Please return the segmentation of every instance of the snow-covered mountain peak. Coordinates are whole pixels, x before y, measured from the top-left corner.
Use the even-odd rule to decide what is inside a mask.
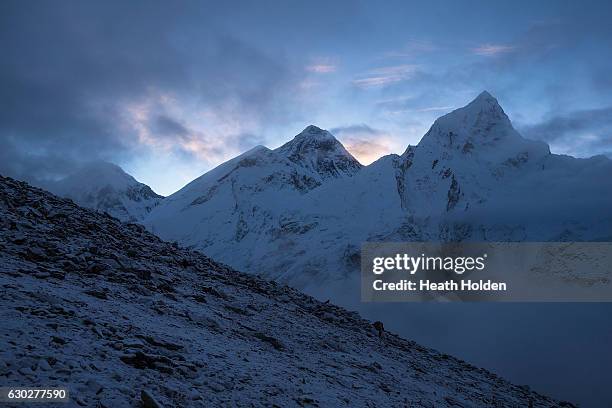
[[[275,150],[289,158],[293,156],[302,155],[314,151],[321,152],[343,150],[350,156],[341,143],[329,132],[313,125],[308,125],[302,132],[297,135],[290,141]]]
[[[333,135],[329,132],[314,125],[308,125],[298,136],[297,134],[296,138],[305,139],[307,138],[312,139],[335,139]]]
[[[296,164],[318,173],[323,179],[330,178],[335,178],[343,176],[351,176],[357,172],[362,166],[330,132],[319,128],[313,125],[309,125],[298,135],[274,151]]]
[[[46,186],[49,190],[58,195],[72,199],[80,205],[108,213],[124,221],[141,221],[159,202],[163,197],[157,194],[147,185],[139,182],[120,167],[112,163],[100,161],[96,161],[85,165],[75,172],[60,180]]]
[[[420,151],[429,153],[435,159],[443,160],[453,158],[463,161],[467,159],[472,160],[477,157],[481,160],[496,163],[512,160],[518,156],[541,157],[549,154],[549,148],[545,143],[526,140],[514,129],[510,120],[496,99],[485,90],[475,98],[472,102],[437,119],[418,145]]]
[[[401,190],[408,191],[413,185],[420,193],[416,195],[408,196],[401,194],[403,205],[413,208],[415,212],[444,213],[454,209],[462,211],[488,200],[490,193],[505,176],[515,178],[541,167],[542,162],[550,155],[549,146],[542,142],[524,139],[514,128],[510,120],[494,96],[484,91],[464,107],[455,110],[437,119],[416,147],[409,146],[401,157],[399,170]]]
[[[470,105],[472,104],[484,106],[496,106],[500,108],[501,109],[498,102],[496,98],[488,92],[489,91],[484,90],[470,103]]]
[[[466,125],[470,125],[475,128],[479,128],[483,130],[488,130],[494,126],[512,128],[510,120],[496,99],[488,91],[484,91],[471,102],[463,108],[456,110],[455,120],[459,118],[464,121]]]
[[[132,185],[138,183],[132,176],[128,174],[120,167],[110,162],[98,161],[86,164],[77,171],[71,174],[64,179],[62,184],[65,186],[71,185],[80,187],[89,186],[111,186],[117,189],[122,189]]]
[[[491,144],[498,140],[510,138],[521,138],[514,129],[509,119],[495,98],[485,91],[468,104],[437,119],[418,145],[436,144],[448,148],[471,150],[475,147],[475,143],[482,145]]]

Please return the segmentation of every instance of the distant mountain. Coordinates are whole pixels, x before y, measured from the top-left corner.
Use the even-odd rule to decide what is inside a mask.
[[[58,384],[70,390],[70,406],[115,407],[291,406],[354,407],[378,406],[465,407],[573,407],[568,403],[560,402],[511,383],[490,372],[384,331],[358,315],[329,303],[322,303],[291,288],[238,272],[200,254],[163,241],[134,224],[128,225],[14,180],[0,177],[0,288],[0,314],[3,324],[0,339],[0,379],[5,386],[18,387],[28,384]]]
[[[458,241],[527,241],[606,240],[612,237],[612,184],[608,179],[612,171],[612,161],[603,156],[583,159],[551,154],[548,145],[542,142],[525,139],[516,131],[496,99],[484,91],[471,103],[438,119],[417,146],[408,148],[400,159],[398,185],[402,191],[403,206],[413,219],[427,222],[418,239]]]
[[[404,196],[404,204],[417,214],[430,215],[452,210],[467,210],[470,206],[486,201],[499,182],[511,173],[523,170],[536,162],[540,162],[550,155],[549,147],[544,143],[524,139],[514,128],[495,98],[485,91],[469,104],[437,119],[416,147],[409,147],[402,156],[404,192],[409,192],[410,196]]]
[[[310,126],[289,143],[273,151],[263,147],[257,148],[212,170],[166,199],[144,221],[146,226],[165,239],[175,240],[203,251],[214,258],[240,269],[287,282],[297,287],[322,286],[331,280],[342,280],[359,270],[360,245],[368,241],[580,241],[612,239],[612,162],[604,157],[580,159],[552,154],[545,143],[524,139],[514,128],[496,99],[484,91],[467,105],[437,119],[416,147],[410,145],[402,155],[388,155],[365,167],[360,166],[331,134]]]
[[[354,175],[362,166],[344,147],[332,134],[315,126],[311,125],[305,129],[291,141],[276,149],[275,152],[288,159],[295,164],[308,170],[320,176],[321,180],[331,179]]]
[[[134,222],[142,221],[154,207],[158,205],[163,197],[157,194],[148,186],[137,181],[118,166],[107,162],[95,162],[82,167],[76,172],[56,182],[46,184],[44,187],[57,195],[71,199],[82,206],[108,213],[123,221]]]
[[[291,208],[299,208],[309,192],[332,180],[349,179],[363,167],[330,133],[313,126],[309,126],[288,143],[275,150],[259,146],[221,165],[200,177],[166,199],[145,221],[158,234],[205,250],[213,256],[223,257],[239,243],[255,251],[259,245],[266,245],[268,240],[257,242],[262,233],[272,237],[280,237],[285,234],[300,231],[305,232],[311,225],[295,225],[287,211]]]

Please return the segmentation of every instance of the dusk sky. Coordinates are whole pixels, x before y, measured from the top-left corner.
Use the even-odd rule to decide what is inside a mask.
[[[612,5],[608,2],[515,1],[401,2],[314,1],[252,2],[133,2],[43,1],[37,2],[1,1],[0,14],[0,173],[30,180],[61,177],[83,162],[100,159],[114,162],[161,194],[168,195],[212,167],[260,143],[274,149],[311,124],[331,130],[359,160],[366,164],[387,153],[401,153],[408,144],[416,144],[437,117],[465,104],[485,89],[497,97],[519,131],[526,137],[548,141],[553,152],[585,157],[599,154],[612,155]]]

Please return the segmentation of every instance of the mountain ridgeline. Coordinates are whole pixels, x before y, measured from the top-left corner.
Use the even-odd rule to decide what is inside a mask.
[[[280,280],[302,288],[345,277],[358,269],[360,244],[369,241],[586,241],[612,239],[612,184],[609,180],[612,162],[603,156],[581,159],[552,154],[545,143],[524,139],[514,128],[496,99],[486,91],[469,104],[437,119],[417,146],[409,146],[402,155],[388,155],[364,167],[328,132],[311,125],[288,143],[274,150],[259,146],[213,169],[162,201],[144,220],[145,226],[160,236],[197,249],[238,269]]]
[[[582,159],[553,154],[546,143],[525,139],[517,132],[496,99],[484,91],[467,105],[437,119],[417,146],[409,146],[402,155],[387,155],[367,166],[362,166],[331,133],[312,125],[276,150],[258,146],[214,168],[167,198],[163,198],[116,166],[108,163],[93,164],[47,188],[84,206],[108,213],[124,221],[140,222],[159,236],[199,250],[236,268],[286,282],[301,288],[343,278],[358,270],[360,245],[368,241],[606,241],[612,239],[612,184],[612,162],[604,156]]]

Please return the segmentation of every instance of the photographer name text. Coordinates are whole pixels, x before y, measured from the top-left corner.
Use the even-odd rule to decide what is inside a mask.
[[[445,292],[452,291],[507,291],[507,284],[504,282],[496,282],[489,280],[462,280],[460,281],[450,280],[439,282],[421,279],[417,282],[404,279],[396,282],[385,282],[382,280],[377,280],[373,281],[373,289],[376,291],[441,291]]]

